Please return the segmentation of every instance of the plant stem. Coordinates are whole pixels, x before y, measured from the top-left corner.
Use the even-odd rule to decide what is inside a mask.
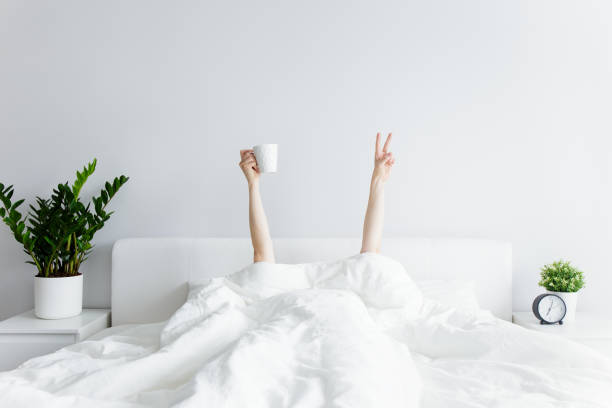
[[[38,261],[34,256],[31,250],[29,249],[28,248],[28,252],[31,257],[34,261],[37,267],[39,274],[42,273],[43,273],[42,267],[40,265]]]

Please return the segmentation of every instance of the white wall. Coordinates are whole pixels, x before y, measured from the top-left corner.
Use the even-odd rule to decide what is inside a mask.
[[[95,156],[99,161],[98,171],[85,193],[93,193],[105,179],[123,172],[132,178],[113,204],[116,215],[96,238],[97,250],[86,266],[86,305],[109,305],[110,246],[115,239],[130,236],[247,236],[247,189],[237,165],[239,149],[263,142],[280,143],[280,173],[263,179],[264,200],[274,236],[359,236],[366,203],[373,137],[377,130],[394,132],[393,148],[398,160],[388,189],[386,235],[486,237],[514,242],[514,308],[526,309],[537,292],[538,266],[563,256],[585,269],[587,282],[578,308],[592,311],[603,304],[612,284],[610,256],[612,216],[612,120],[612,9],[606,2],[522,1],[337,2],[239,1],[39,1],[3,0],[0,5],[0,181],[14,183],[18,195],[32,200],[36,194],[47,194],[55,183],[72,179],[74,170]],[[3,225],[0,234],[0,319],[32,307],[32,270]]]

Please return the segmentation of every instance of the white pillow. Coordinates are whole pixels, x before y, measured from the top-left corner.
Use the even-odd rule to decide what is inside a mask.
[[[426,280],[416,282],[424,297],[458,309],[477,310],[479,306],[475,290],[474,282],[458,280]]]

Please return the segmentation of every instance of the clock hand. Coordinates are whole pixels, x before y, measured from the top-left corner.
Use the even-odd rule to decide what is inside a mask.
[[[549,315],[553,305],[552,299],[551,302],[547,312],[546,311],[546,316],[548,316]]]

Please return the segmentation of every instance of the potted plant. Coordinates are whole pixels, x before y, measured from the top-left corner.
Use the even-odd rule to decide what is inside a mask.
[[[114,179],[112,183],[106,182],[99,195],[92,198],[90,203],[84,204],[80,198],[81,189],[87,180],[95,171],[97,159],[85,166],[82,172],[77,171],[75,182],[71,185],[67,183],[57,185],[49,199],[37,197],[35,205],[30,205],[30,211],[25,216],[17,210],[24,203],[24,199],[13,202],[13,185],[6,187],[0,182],[0,217],[7,225],[30,259],[26,262],[35,266],[37,270],[34,287],[35,295],[35,314],[41,319],[59,319],[81,314],[83,280],[79,269],[92,250],[92,240],[96,232],[100,230],[113,213],[106,211],[106,206],[129,178],[122,175]]]
[[[577,300],[577,293],[584,285],[584,279],[583,272],[570,264],[572,263],[559,260],[551,264],[545,265],[541,268],[541,278],[539,285],[545,288],[550,293],[552,293],[562,298],[566,305],[566,313],[564,321],[569,323],[575,319]]]

